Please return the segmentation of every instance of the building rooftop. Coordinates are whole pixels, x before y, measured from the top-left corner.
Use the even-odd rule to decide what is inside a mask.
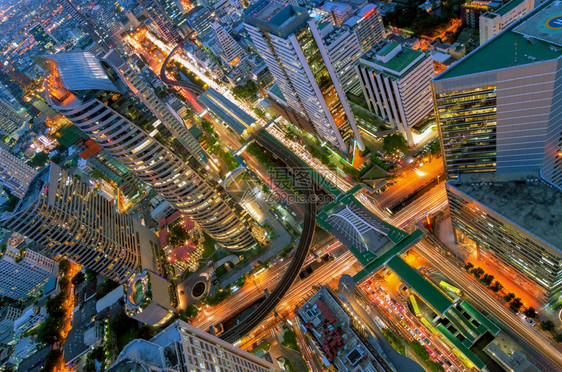
[[[512,179],[500,180],[497,176],[493,179],[486,175],[478,174],[468,176],[463,174],[458,181],[447,181],[450,185],[459,190],[478,202],[486,206],[560,250],[562,246],[562,192],[537,178],[517,180]]]
[[[65,88],[71,91],[96,90],[105,90],[119,92],[105,71],[100,62],[94,55],[88,52],[65,52],[52,55],[45,55],[36,57],[43,67],[47,66],[44,60],[49,60],[54,64],[62,82]],[[52,66],[46,69],[50,72],[53,73]]]
[[[264,30],[280,37],[285,38],[292,34],[308,21],[310,17],[308,11],[304,8],[284,3],[271,2],[267,0],[262,0],[249,7],[245,12],[243,16],[244,22],[251,24]]]
[[[399,78],[412,69],[420,61],[424,59],[423,57],[425,53],[419,50],[412,49],[408,47],[404,47],[396,42],[390,42],[377,52],[371,51],[364,54],[361,58],[362,63],[382,71],[394,77]]]
[[[502,16],[506,14],[525,1],[527,0],[512,0],[495,11],[495,13],[496,13]]]
[[[246,129],[248,129],[251,125],[255,123],[255,119],[241,109],[235,104],[224,96],[211,88],[208,88],[205,93],[199,97],[200,102],[204,104],[207,108],[223,121],[238,134],[242,135]]]
[[[446,70],[435,78],[436,81],[516,66],[524,65],[544,61],[558,59],[562,56],[562,28],[559,24],[562,19],[562,2],[555,0],[551,0],[544,3],[524,17],[514,23],[502,32],[469,54],[464,58]]]

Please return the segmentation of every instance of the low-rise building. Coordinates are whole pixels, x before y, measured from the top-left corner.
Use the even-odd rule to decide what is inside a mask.
[[[102,341],[103,335],[103,327],[101,323],[99,322],[94,322],[94,324],[84,332],[84,344],[89,347],[94,347],[92,346],[97,345]]]
[[[534,9],[534,0],[512,0],[494,11],[489,11],[480,16],[479,27],[480,44],[483,44],[490,39],[501,32],[504,29],[512,23]]]
[[[15,333],[16,337],[20,337],[24,333],[36,327],[47,318],[48,315],[45,307],[40,307],[36,305],[31,305],[23,311],[23,312],[14,322],[13,328]]]

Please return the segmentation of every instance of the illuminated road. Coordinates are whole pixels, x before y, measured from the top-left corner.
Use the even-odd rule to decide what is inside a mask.
[[[476,304],[487,311],[517,334],[522,339],[518,342],[522,341],[526,342],[526,349],[532,353],[532,357],[546,370],[551,371],[560,370],[562,367],[562,354],[559,349],[559,346],[554,344],[540,335],[536,330],[527,323],[522,321],[519,317],[501,303],[481,286],[477,283],[467,274],[465,270],[453,264],[430,244],[425,240],[423,240],[413,247],[429,262],[466,294],[470,301]]]
[[[411,170],[407,170],[399,177],[395,179],[396,183],[380,194],[377,198],[379,204],[381,208],[392,207],[397,203],[405,199],[422,187],[433,180],[444,172],[443,165],[443,160],[440,158],[434,158],[430,161],[426,162],[423,166],[419,166]]]

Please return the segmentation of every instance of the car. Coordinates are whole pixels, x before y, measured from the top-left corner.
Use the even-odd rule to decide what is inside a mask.
[[[422,340],[419,336],[417,339],[417,341],[422,345],[424,345]]]
[[[452,363],[446,358],[445,357],[444,362],[450,366],[452,366]]]
[[[426,344],[430,345],[432,343],[426,338],[423,339]]]
[[[440,356],[442,356],[442,353],[438,350],[440,349],[434,349],[436,353]]]
[[[405,317],[400,313],[398,314],[401,319],[402,319]]]
[[[415,337],[415,333],[411,330],[409,330],[409,333],[414,337]]]
[[[421,335],[421,331],[420,333],[419,329],[416,328],[415,331],[418,335]]]
[[[390,313],[392,313],[392,310],[387,306],[385,309]]]
[[[527,318],[526,320],[531,326],[535,326],[537,324],[531,319]]]

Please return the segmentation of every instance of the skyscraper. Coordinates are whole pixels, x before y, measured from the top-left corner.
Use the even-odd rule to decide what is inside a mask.
[[[13,211],[4,213],[0,218],[0,223],[8,229],[15,231],[33,240],[42,248],[42,252],[52,257],[63,257],[85,266],[113,280],[122,283],[140,266],[153,268],[155,253],[160,250],[159,241],[155,234],[148,230],[130,215],[116,213],[113,205],[84,183],[63,171],[56,165],[52,163],[42,169],[32,181],[22,200]]]
[[[15,300],[23,300],[40,295],[45,285],[49,280],[57,277],[58,273],[58,264],[53,260],[29,249],[22,251],[7,244],[0,253],[0,296],[5,296]]]
[[[562,11],[562,5],[555,1],[547,1],[501,33],[434,78],[433,83],[436,113],[444,157],[445,169],[449,178],[457,178],[459,174],[482,172],[510,173],[522,171],[539,171],[544,179],[562,188],[562,122],[559,118],[562,113],[562,87],[559,77],[562,71],[562,44],[557,27],[560,19],[552,16]]]
[[[266,63],[289,106],[295,111],[301,113],[312,125],[320,138],[345,155],[350,155],[355,141],[360,149],[364,149],[353,114],[328,55],[316,23],[309,15],[306,9],[290,5],[266,1],[260,1],[247,9],[243,16],[244,24],[257,50]]]
[[[22,198],[29,184],[37,172],[24,162],[24,161],[13,155],[7,150],[0,145],[0,187],[7,187],[15,196]]]
[[[137,370],[147,370],[177,372],[203,370],[212,371],[235,372],[239,371],[270,372],[281,370],[273,364],[250,353],[240,349],[181,320],[175,322],[148,341],[140,339],[134,340],[127,344],[119,355],[116,362],[106,371],[115,372]]]
[[[369,51],[360,58],[357,67],[362,90],[370,110],[390,122],[393,128],[398,130],[407,140],[410,147],[415,144],[412,128],[416,125],[421,123],[424,118],[432,112],[433,106],[431,88],[431,80],[434,76],[433,62],[430,54],[403,46],[395,42],[386,44],[379,52]]]
[[[213,16],[205,7],[201,6],[196,6],[190,10],[187,14],[187,21],[190,27],[196,32],[198,37],[202,39],[208,36],[212,32],[210,25],[213,20]]]
[[[117,69],[108,61],[99,61],[90,53],[63,53],[37,58],[48,75],[46,82],[47,101],[57,110],[65,116],[169,202],[196,222],[219,243],[228,249],[239,250],[248,249],[256,243],[250,231],[250,218],[206,172],[197,173],[194,169],[199,169],[200,165],[186,149],[137,98],[120,78]]]
[[[185,10],[179,1],[171,0],[141,0],[141,4],[146,11],[150,18],[157,26],[161,34],[165,37],[168,42],[175,43],[182,41],[185,36],[179,26],[185,22]]]
[[[29,120],[26,116],[20,114],[6,101],[0,98],[0,133],[1,135],[10,137],[15,135],[19,130],[23,129]]]
[[[350,27],[357,36],[359,40],[362,52],[367,52],[376,44],[382,41],[385,36],[384,26],[380,12],[377,5],[370,3],[356,11],[355,15],[344,22],[344,25]]]
[[[144,81],[139,72],[135,70],[135,66],[131,62],[127,63],[116,51],[113,50],[105,56],[117,69],[129,87],[135,94],[150,110],[175,137],[191,154],[197,161],[203,164],[208,160],[204,151],[199,143],[195,138],[188,130],[182,119],[176,114],[174,110],[158,98],[150,86]]]
[[[251,67],[247,58],[242,48],[226,30],[221,24],[216,21],[210,24],[216,41],[220,48],[220,56],[223,62],[232,72],[234,80],[240,80],[247,79]]]
[[[335,28],[324,37],[324,43],[333,66],[343,90],[347,93],[350,92],[356,95],[361,94],[361,88],[359,82],[359,78],[354,65],[359,59],[362,53],[359,41],[356,35],[348,26]]]

